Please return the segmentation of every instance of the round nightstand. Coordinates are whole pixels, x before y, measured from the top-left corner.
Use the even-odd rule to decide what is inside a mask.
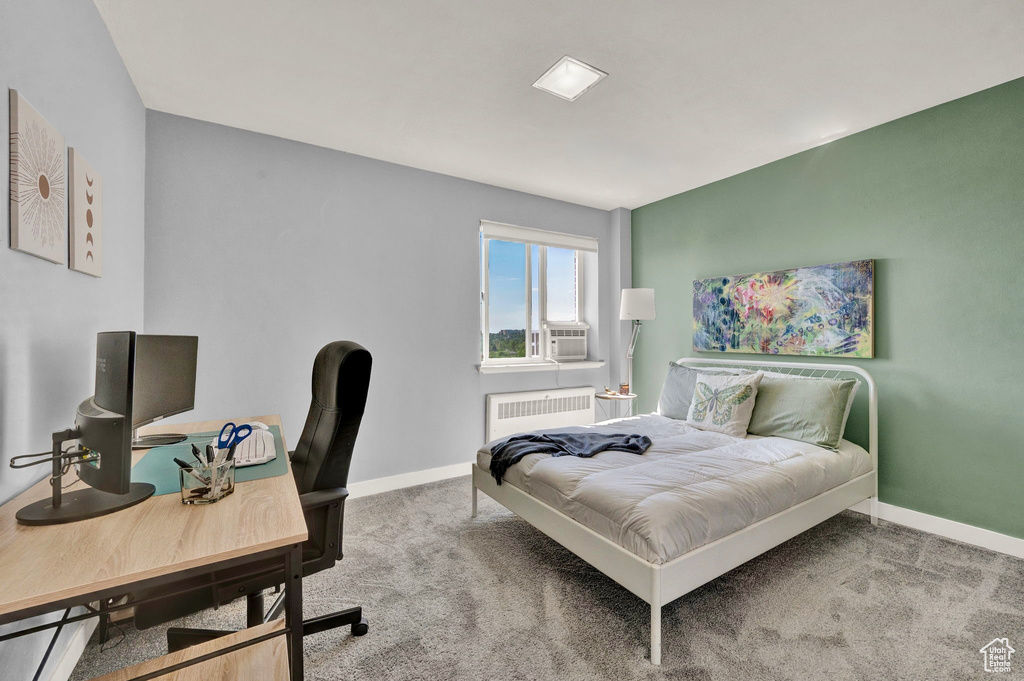
[[[637,395],[632,393],[625,395],[616,393],[611,394],[601,391],[595,393],[595,398],[607,403],[601,407],[606,416],[605,420],[609,420],[615,418],[622,418],[632,416]],[[625,414],[619,415],[619,403],[625,403],[626,407]]]

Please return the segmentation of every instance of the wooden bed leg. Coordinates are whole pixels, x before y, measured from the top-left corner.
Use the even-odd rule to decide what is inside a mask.
[[[870,503],[870,512],[871,524],[877,527],[879,518],[878,517],[879,504],[877,495],[871,498]]]
[[[478,489],[475,484],[473,484],[472,491],[472,504],[471,517],[477,517],[478,495]]]
[[[661,577],[660,570],[656,568],[653,574],[651,601],[651,617],[650,660],[653,665],[661,665],[661,609],[660,579]]]

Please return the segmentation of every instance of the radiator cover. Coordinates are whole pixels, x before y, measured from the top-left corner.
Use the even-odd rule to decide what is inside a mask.
[[[486,438],[487,442],[525,431],[591,424],[595,422],[595,389],[590,387],[493,394],[487,395],[486,426]]]

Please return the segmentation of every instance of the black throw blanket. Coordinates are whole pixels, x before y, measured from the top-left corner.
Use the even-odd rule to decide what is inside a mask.
[[[588,458],[602,451],[611,450],[642,454],[651,446],[652,442],[648,436],[632,434],[564,433],[548,433],[544,434],[526,434],[513,436],[494,445],[491,450],[490,472],[500,486],[505,472],[528,454],[539,453],[550,453],[554,458],[567,455]]]

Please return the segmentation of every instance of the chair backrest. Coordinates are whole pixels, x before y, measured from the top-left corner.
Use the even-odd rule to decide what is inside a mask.
[[[304,428],[292,457],[292,471],[300,494],[323,489],[346,486],[353,449],[367,398],[372,362],[370,353],[356,342],[336,341],[325,346],[317,353],[312,374],[312,399]]]

